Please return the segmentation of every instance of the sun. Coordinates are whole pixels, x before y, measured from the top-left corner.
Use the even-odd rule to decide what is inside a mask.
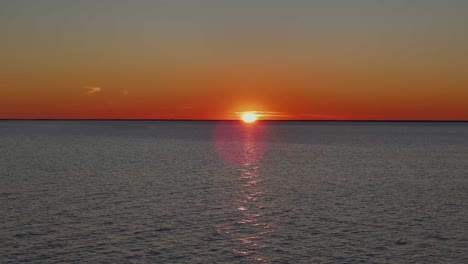
[[[250,112],[246,112],[242,114],[242,118],[241,116],[243,122],[248,123],[254,123],[257,119],[258,117],[256,113]]]

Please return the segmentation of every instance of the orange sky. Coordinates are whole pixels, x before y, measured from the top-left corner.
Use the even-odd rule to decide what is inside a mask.
[[[391,3],[376,3],[372,1],[360,1],[349,4],[338,1],[283,1],[202,1],[198,4],[165,1],[103,1],[99,3],[49,0],[40,2],[14,1],[3,3],[0,13],[0,31],[2,35],[0,89],[0,118],[121,119],[233,119],[239,111],[260,111],[265,119],[468,120],[468,64],[468,35],[466,31],[468,4],[460,1],[406,1],[396,0]]]

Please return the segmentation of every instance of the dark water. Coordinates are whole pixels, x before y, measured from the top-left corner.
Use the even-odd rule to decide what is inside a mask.
[[[468,263],[468,124],[409,123],[273,123],[244,126],[237,123],[195,122],[30,122],[0,122],[0,263],[262,263]]]

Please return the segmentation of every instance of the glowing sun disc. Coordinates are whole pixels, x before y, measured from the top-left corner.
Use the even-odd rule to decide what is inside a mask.
[[[242,114],[242,121],[246,123],[253,123],[258,119],[257,114],[251,112],[247,112]]]

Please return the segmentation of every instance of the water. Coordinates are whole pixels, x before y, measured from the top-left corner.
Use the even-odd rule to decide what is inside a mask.
[[[33,263],[468,263],[468,124],[413,123],[272,123],[247,126],[225,122],[83,122],[3,121],[0,127],[0,263],[28,262]]]

